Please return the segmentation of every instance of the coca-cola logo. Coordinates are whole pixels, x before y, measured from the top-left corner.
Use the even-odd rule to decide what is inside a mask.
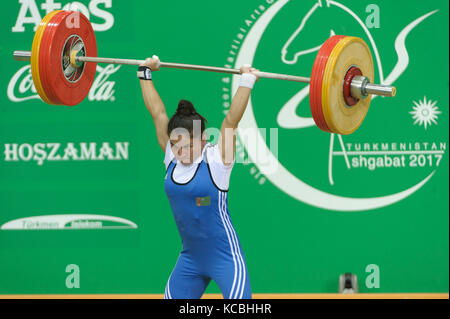
[[[33,83],[31,71],[31,65],[25,65],[15,73],[8,84],[7,93],[8,98],[13,102],[21,102],[32,99],[40,99],[39,95],[38,95]],[[88,101],[114,101],[115,99],[114,92],[115,94],[115,81],[109,80],[110,75],[115,73],[120,67],[120,65],[115,66],[111,64],[104,67],[97,65],[97,74],[88,95]]]

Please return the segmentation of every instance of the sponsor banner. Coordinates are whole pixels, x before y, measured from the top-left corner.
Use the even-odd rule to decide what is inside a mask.
[[[2,175],[2,179],[16,182],[20,180],[25,181],[32,176],[34,181],[39,180],[43,182],[58,180],[68,182],[72,180],[114,180],[131,181],[137,178],[137,153],[136,124],[131,123],[91,124],[69,124],[65,125],[57,124],[43,126],[36,123],[25,125],[2,125],[2,137],[0,143],[0,171]]]
[[[124,187],[123,190],[108,190],[100,190],[84,191],[79,190],[65,191],[58,190],[46,191],[2,191],[0,197],[2,204],[2,215],[0,219],[0,244],[2,249],[11,249],[15,247],[29,248],[36,247],[43,249],[54,247],[80,247],[91,248],[125,246],[136,247],[140,244],[138,235],[140,226],[139,211],[138,207],[139,195],[135,190],[130,190]]]
[[[108,65],[97,65],[97,74],[87,97],[87,101],[94,102],[116,102],[116,81],[114,81],[115,73],[120,69],[121,65],[106,64]],[[37,100],[42,101],[37,93],[32,80],[31,68],[30,64],[22,65],[24,63],[16,63],[17,67],[21,66],[12,76],[7,88],[7,97],[12,102],[22,102],[32,100]],[[21,110],[26,113],[27,108],[14,108],[9,111],[17,111]],[[107,106],[109,110],[115,109],[114,104]],[[53,109],[49,109],[49,111],[53,111]]]
[[[12,220],[0,226],[0,230],[57,230],[80,229],[104,229],[137,228],[136,224],[125,219],[111,216],[74,214],[63,215],[54,215],[34,216]]]
[[[3,31],[2,36],[5,44],[0,52],[1,57],[5,64],[2,69],[4,75],[1,80],[2,87],[6,83],[7,95],[1,95],[2,111],[27,113],[35,111],[39,108],[41,112],[47,111],[53,112],[55,107],[45,105],[37,94],[32,81],[30,63],[13,61],[12,55],[14,50],[31,51],[32,42],[37,25],[46,14],[54,10],[73,10],[81,12],[89,19],[95,32],[99,56],[106,54],[106,57],[123,57],[122,53],[130,53],[125,44],[135,41],[134,33],[129,31],[133,29],[134,21],[132,14],[134,6],[133,2],[106,0],[84,0],[80,1],[54,0],[16,0],[8,2],[8,10],[12,13],[0,22],[0,26]],[[126,88],[118,89],[117,84],[119,76],[126,74],[129,78],[132,73],[128,72],[119,65],[99,64],[94,82],[88,95],[81,105],[77,106],[78,112],[87,110],[83,108],[86,102],[99,102],[97,110],[120,111],[133,111],[136,106],[136,95],[133,94],[126,96]],[[122,19],[128,20],[127,24],[117,22],[116,16],[119,12]],[[126,100],[128,104],[126,110],[120,102]],[[118,39],[117,34],[125,35]]]

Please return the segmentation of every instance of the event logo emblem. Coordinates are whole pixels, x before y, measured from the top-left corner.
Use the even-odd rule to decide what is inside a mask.
[[[272,82],[262,89],[268,80],[257,83],[259,91],[251,97],[238,129],[239,143],[237,149],[242,145],[242,153],[246,152],[251,161],[263,176],[288,195],[309,205],[329,210],[344,211],[364,211],[391,205],[413,194],[433,177],[446,150],[446,141],[419,140],[422,136],[415,134],[416,140],[404,139],[404,135],[381,135],[377,138],[378,131],[367,132],[378,119],[378,127],[389,124],[389,118],[375,113],[390,102],[377,96],[372,97],[371,111],[365,121],[364,128],[349,136],[326,134],[317,129],[309,112],[309,85],[287,84],[281,89],[272,89],[269,85],[276,86]],[[373,52],[378,84],[394,85],[410,65],[410,57],[404,41],[416,27],[426,27],[425,21],[434,15],[438,10],[427,12],[408,23],[396,36],[393,49],[397,56],[397,61],[386,77],[380,52],[370,30],[355,12],[337,1],[311,1],[311,7],[305,8],[304,2],[295,2],[287,0],[272,1],[265,0],[246,20],[232,44],[226,67],[238,68],[245,63],[259,67],[258,61],[272,61],[270,71],[277,67],[286,71],[281,73],[306,75],[305,60],[312,66],[313,58],[326,38],[335,34],[344,23],[347,34],[361,37],[367,42]],[[248,129],[260,130],[257,120],[261,117],[267,122],[276,117],[276,124],[285,136],[292,136],[292,141],[284,136],[279,145],[288,139],[291,150],[285,149],[287,153],[295,151],[296,161],[274,156],[261,133],[251,142],[259,147],[251,146],[246,135]],[[415,122],[429,130],[432,122],[436,128],[438,111],[435,103],[425,99],[414,103],[416,106],[411,113]],[[225,114],[230,105],[230,99],[239,87],[239,75],[223,77],[223,105]],[[394,173],[408,178],[394,178],[398,189],[375,187],[384,184],[386,176],[392,179]],[[397,119],[409,129],[415,128],[410,119]],[[403,89],[406,95],[416,92],[400,85],[399,91]],[[329,140],[328,148],[322,142],[327,135]],[[288,21],[295,21],[296,26],[287,27]],[[404,172],[415,168],[414,174]],[[299,12],[304,12],[304,16],[298,17]],[[403,102],[396,97],[396,104]],[[412,175],[417,180],[409,180]],[[305,154],[299,158],[299,153]]]

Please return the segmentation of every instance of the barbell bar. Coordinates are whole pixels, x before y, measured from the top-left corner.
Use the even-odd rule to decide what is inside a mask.
[[[297,76],[259,71],[257,75],[261,78],[269,78],[306,83],[310,83],[309,94],[312,117],[319,128],[328,132],[340,134],[351,134],[360,126],[368,111],[372,94],[391,97],[396,96],[396,87],[373,83],[374,73],[373,59],[367,44],[360,38],[335,34],[324,42],[316,56],[310,77]],[[94,31],[88,19],[80,12],[58,10],[48,13],[39,24],[34,37],[31,51],[13,51],[13,58],[19,61],[31,61],[31,71],[36,90],[44,102],[51,104],[72,106],[79,103],[87,96],[94,80],[96,69],[96,63],[135,65],[142,65],[146,60],[106,58],[97,57],[97,46]],[[161,62],[160,67],[224,73],[229,74],[241,74],[239,69],[177,63]],[[79,16],[77,27],[70,27],[74,14]]]
[[[374,84],[355,79],[352,86],[356,92],[361,91],[360,96],[366,96],[370,94],[392,97],[396,96],[396,88],[392,86],[376,84]],[[160,61],[160,67],[168,68],[203,71],[231,74],[240,74],[240,70],[238,69],[200,65],[164,62]],[[88,62],[114,64],[127,65],[134,65],[138,66],[144,63],[145,60],[98,57],[76,56],[75,58],[76,62]],[[308,77],[298,76],[260,71],[255,73],[258,77],[263,78],[274,79],[306,83],[310,83],[311,79]],[[31,61],[31,52],[27,51],[15,50],[13,54],[14,59],[18,61]]]

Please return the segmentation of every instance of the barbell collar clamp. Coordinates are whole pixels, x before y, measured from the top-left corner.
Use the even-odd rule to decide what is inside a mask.
[[[368,83],[365,87],[365,92],[368,94],[372,94],[390,97],[394,97],[396,94],[396,87],[387,85],[376,84]]]
[[[393,97],[396,95],[396,88],[392,86],[387,85],[377,84],[370,83],[370,81],[367,77],[363,76],[354,76],[351,83],[351,95],[355,98],[360,99],[364,99],[370,94],[378,95],[382,96]]]

